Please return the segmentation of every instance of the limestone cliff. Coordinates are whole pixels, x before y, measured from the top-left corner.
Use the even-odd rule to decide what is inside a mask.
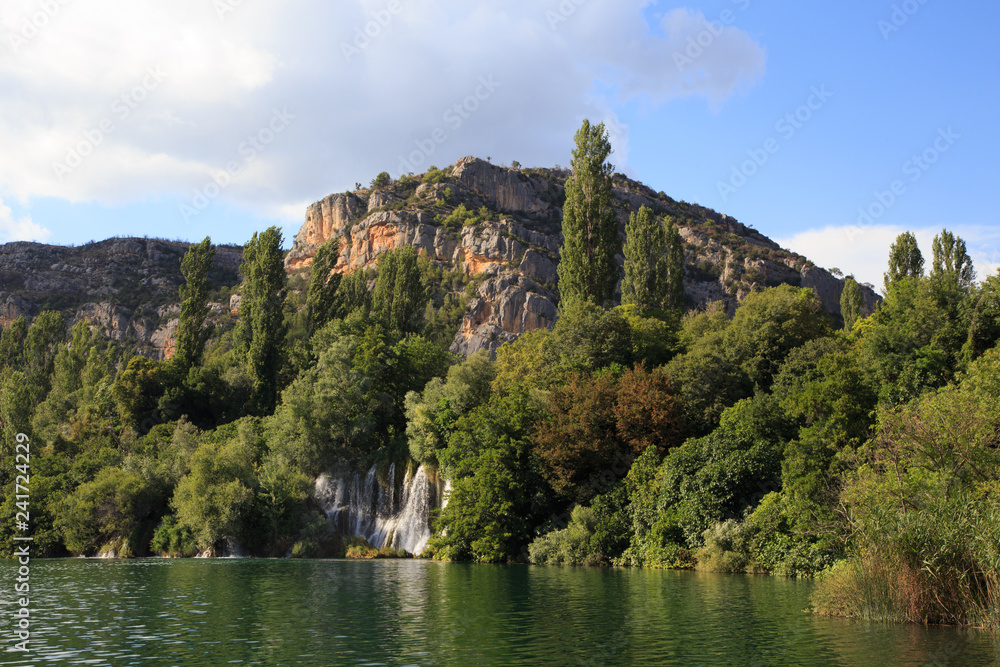
[[[330,195],[307,208],[305,221],[284,261],[290,273],[308,268],[319,245],[331,238],[341,239],[336,271],[346,273],[376,265],[381,254],[390,249],[412,244],[420,254],[468,283],[463,290],[449,282],[464,313],[455,329],[452,351],[466,355],[481,349],[492,350],[528,331],[551,326],[557,318],[559,250],[562,244],[561,221],[567,170],[506,168],[470,156],[447,168],[404,177],[384,187]],[[23,315],[33,319],[43,310],[60,310],[69,323],[86,319],[110,338],[131,344],[148,357],[163,358],[172,355],[177,326],[180,261],[190,244],[153,239],[117,238],[78,247],[63,247],[21,242],[0,245],[0,327]],[[618,173],[614,177],[614,203],[622,237],[629,214],[644,205],[677,221],[686,249],[686,296],[689,308],[720,300],[731,310],[754,289],[785,283],[814,289],[828,311],[838,315],[843,282],[799,255],[784,250],[760,233],[723,214],[668,197]],[[219,291],[212,316],[217,322],[230,323],[238,316],[239,296],[230,289],[239,284],[240,247],[218,246],[211,278]],[[869,309],[874,309],[878,296],[865,288]]]
[[[286,268],[292,272],[309,266],[318,246],[330,238],[340,238],[340,254],[335,270],[345,273],[375,265],[384,251],[405,245],[414,245],[423,256],[479,280],[451,349],[465,356],[483,348],[492,351],[526,331],[553,325],[556,315],[561,212],[569,171],[556,169],[516,169],[502,167],[468,156],[445,170],[404,177],[385,187],[331,195],[307,208],[306,218],[286,259]],[[686,247],[686,295],[689,308],[720,300],[732,311],[740,300],[756,289],[785,283],[814,289],[828,311],[837,316],[843,282],[797,254],[786,251],[760,233],[723,214],[668,197],[617,173],[614,179],[615,206],[623,240],[629,214],[644,205],[677,221]],[[872,311],[879,299],[870,288],[863,288]]]
[[[0,326],[6,326],[22,315],[32,319],[44,310],[60,311],[70,325],[81,319],[89,321],[111,339],[132,344],[141,352],[153,358],[164,358],[172,355],[179,310],[178,288],[183,281],[179,263],[190,244],[156,239],[115,238],[78,247],[54,246],[36,243],[18,242],[0,245]],[[235,246],[218,246],[211,275],[213,284],[231,287],[239,282],[238,268],[243,251]],[[221,316],[225,311],[221,304],[212,304],[213,314]]]

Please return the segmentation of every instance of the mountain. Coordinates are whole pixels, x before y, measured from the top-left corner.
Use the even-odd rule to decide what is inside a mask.
[[[44,310],[60,311],[69,323],[86,318],[99,326],[108,338],[133,343],[140,352],[156,359],[171,355],[179,310],[178,288],[183,282],[179,264],[190,244],[181,242],[138,238],[115,238],[75,247],[56,246],[25,242],[0,244],[0,326],[6,326],[20,316],[34,317]],[[215,315],[221,317],[229,314],[228,288],[238,284],[242,249],[234,246],[218,246],[211,277],[217,289],[211,306]]]
[[[405,245],[416,245],[420,253],[448,270],[460,273],[476,285],[450,349],[465,356],[481,349],[492,350],[528,331],[551,325],[557,316],[557,267],[562,239],[560,227],[568,170],[507,168],[468,156],[442,171],[432,167],[426,174],[405,176],[387,184],[329,196],[307,208],[305,220],[284,263],[290,273],[308,268],[319,245],[333,237],[341,239],[341,252],[335,271],[346,273],[375,266],[380,253]],[[685,288],[689,308],[721,300],[732,313],[739,301],[756,289],[783,284],[813,288],[829,312],[838,318],[843,281],[735,219],[700,206],[673,199],[623,175],[614,174],[614,199],[622,240],[629,215],[643,205],[676,220],[686,247]],[[870,313],[880,299],[870,287],[863,288]]]
[[[451,350],[465,356],[483,348],[492,351],[528,331],[550,326],[558,315],[557,268],[562,241],[561,220],[568,169],[504,167],[468,156],[449,167],[327,197],[307,207],[305,219],[285,260],[286,271],[296,275],[310,266],[317,247],[334,236],[342,240],[336,272],[347,273],[376,266],[380,253],[409,244],[455,279],[448,289],[460,309],[447,326],[455,330]],[[31,317],[46,309],[61,311],[70,323],[86,318],[97,324],[113,340],[132,341],[140,352],[157,359],[171,356],[179,309],[180,263],[189,243],[143,238],[115,238],[74,248],[22,242],[0,245],[0,327],[23,315]],[[828,311],[837,318],[843,281],[731,217],[697,205],[673,199],[623,175],[614,174],[614,203],[622,237],[629,214],[646,204],[658,215],[670,215],[678,225],[686,248],[685,289],[689,308],[721,300],[732,313],[739,301],[756,289],[783,284],[813,288]],[[211,278],[216,289],[211,305],[215,319],[231,319],[237,306],[241,247],[218,246]],[[870,313],[880,299],[871,288],[863,287]]]

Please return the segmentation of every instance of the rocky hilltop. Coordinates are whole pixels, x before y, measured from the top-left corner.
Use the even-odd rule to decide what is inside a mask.
[[[478,286],[456,334],[451,350],[466,355],[481,349],[494,350],[522,333],[551,325],[556,317],[561,210],[565,197],[566,170],[505,168],[468,156],[445,170],[431,169],[427,174],[406,176],[383,185],[329,196],[307,208],[305,220],[286,259],[286,268],[293,272],[309,267],[318,246],[334,236],[342,241],[336,270],[345,273],[374,266],[382,252],[405,245],[415,245],[422,256],[475,280]],[[814,289],[828,311],[838,317],[843,281],[730,217],[696,205],[676,201],[620,174],[614,176],[615,207],[622,237],[629,214],[645,204],[659,215],[670,215],[678,225],[686,247],[686,292],[689,308],[720,300],[731,310],[749,293],[762,287],[790,284]],[[864,288],[870,311],[879,299],[872,289]]]
[[[111,339],[130,342],[145,354],[154,358],[169,357],[172,352],[179,310],[178,288],[183,282],[179,263],[189,247],[188,243],[139,238],[114,238],[77,247],[54,246],[27,242],[17,242],[0,245],[0,326],[6,326],[20,316],[34,317],[44,310],[60,311],[70,324],[85,318],[97,326]],[[228,314],[227,287],[238,284],[242,249],[234,246],[218,246],[211,277],[218,290],[219,302],[211,304],[216,317]]]
[[[319,245],[334,236],[342,241],[336,270],[344,274],[376,266],[383,252],[405,245],[414,245],[421,255],[459,279],[450,283],[460,319],[449,320],[455,331],[452,350],[465,356],[483,348],[492,351],[528,331],[551,326],[557,318],[557,271],[567,170],[507,168],[468,156],[447,168],[330,196],[311,205],[284,263],[291,274],[307,270]],[[22,315],[32,318],[45,309],[61,311],[70,323],[86,318],[112,339],[131,342],[140,352],[154,358],[168,358],[172,353],[179,309],[180,261],[190,244],[156,239],[116,238],[77,247],[64,247],[22,242],[0,245],[0,327]],[[755,230],[726,215],[658,193],[621,174],[614,175],[614,203],[622,237],[630,213],[645,205],[677,222],[686,247],[686,295],[689,308],[720,300],[732,311],[740,300],[756,289],[785,283],[814,289],[828,311],[838,317],[843,282],[801,256],[785,250]],[[218,246],[211,278],[216,291],[211,306],[216,320],[232,319],[237,304],[241,247]],[[869,310],[873,310],[879,297],[865,287]]]

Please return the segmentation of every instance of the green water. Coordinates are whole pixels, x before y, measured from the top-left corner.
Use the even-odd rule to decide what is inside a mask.
[[[0,603],[3,607],[1,665],[23,665],[683,665],[991,665],[1000,654],[996,635],[941,628],[883,626],[814,617],[804,612],[812,583],[774,578],[635,570],[458,565],[419,561],[164,560],[131,561],[58,560],[31,562],[33,624],[30,654],[11,653],[13,562],[0,563]]]

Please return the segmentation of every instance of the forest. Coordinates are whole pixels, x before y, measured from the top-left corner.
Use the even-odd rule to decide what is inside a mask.
[[[685,312],[683,247],[675,225],[644,208],[632,214],[623,243],[610,208],[610,148],[604,128],[585,123],[578,134],[563,216],[564,243],[559,270],[560,316],[553,329],[534,330],[496,352],[462,359],[448,353],[458,279],[407,246],[383,254],[376,269],[336,274],[337,238],[320,247],[307,274],[286,275],[279,229],[258,233],[244,246],[238,317],[209,325],[211,239],[192,246],[182,261],[181,308],[174,355],[164,361],[149,360],[80,321],[69,327],[56,311],[16,320],[0,332],[0,426],[2,430],[3,550],[12,554],[16,433],[31,437],[31,519],[36,553],[46,555],[191,556],[237,544],[258,557],[342,557],[348,547],[311,497],[316,477],[327,470],[357,470],[374,464],[421,465],[452,483],[448,504],[433,517],[434,537],[423,556],[455,561],[697,569],[817,577],[815,611],[867,619],[1000,626],[1000,274],[977,281],[964,241],[944,229],[934,240],[928,267],[913,234],[903,233],[892,246],[881,304],[868,316],[856,281],[847,278],[838,319],[828,314],[812,290],[786,285],[755,291],[730,314],[721,304]]]

